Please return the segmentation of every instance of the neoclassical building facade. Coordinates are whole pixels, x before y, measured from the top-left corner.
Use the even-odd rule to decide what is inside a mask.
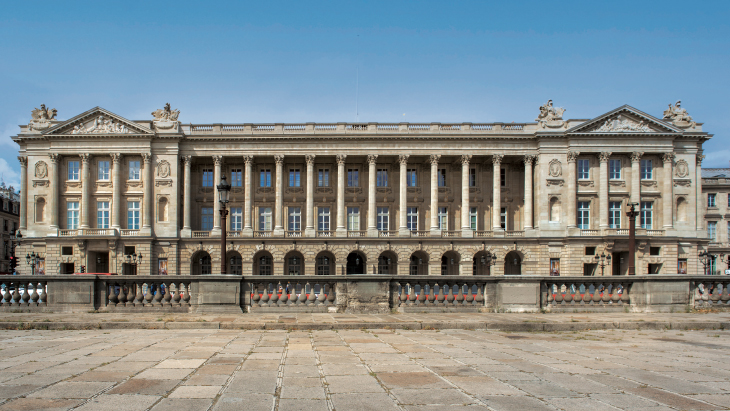
[[[64,121],[56,120],[56,110],[41,106],[13,139],[19,144],[22,195],[19,222],[23,238],[18,255],[37,254],[44,273],[97,272],[180,275],[221,273],[221,218],[216,186],[223,175],[232,186],[226,224],[225,260],[227,274],[259,275],[276,274],[339,275],[349,274],[512,275],[625,275],[628,268],[628,205],[636,202],[637,274],[699,272],[697,253],[708,245],[701,168],[703,142],[712,137],[676,102],[658,118],[626,105],[589,120],[563,120],[563,111],[547,102],[532,123],[411,123],[183,124],[169,105],[152,113],[151,119],[132,121],[98,107]],[[31,268],[22,261],[18,273],[30,273]]]

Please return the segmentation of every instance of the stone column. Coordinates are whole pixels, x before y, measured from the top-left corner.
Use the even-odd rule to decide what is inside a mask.
[[[644,152],[633,152],[630,157],[631,159],[631,164],[632,174],[631,178],[630,201],[633,203],[640,203],[641,199],[641,177],[640,162]],[[640,219],[636,219],[636,228],[640,228]],[[608,213],[607,208],[605,213]]]
[[[212,235],[216,235],[220,234],[221,230],[220,201],[219,203],[218,198],[218,192],[217,187],[220,182],[221,176],[221,168],[223,157],[219,155],[212,156],[214,163],[213,191],[213,213],[214,221],[213,228],[211,232]]]
[[[21,195],[20,202],[19,230],[21,230],[21,233],[25,231],[27,227],[27,208],[28,200],[27,175],[28,171],[27,170],[28,158],[25,156],[17,156],[20,163],[21,168],[20,195]]]
[[[337,183],[337,220],[336,235],[339,237],[347,237],[345,198],[346,173],[345,169],[346,155],[337,155],[336,158],[338,168],[337,173],[338,178]]]
[[[672,178],[674,153],[666,153],[662,155],[663,163],[663,168],[664,174],[663,178],[664,182],[664,187],[662,195],[663,197],[663,217],[664,221],[663,225],[665,230],[673,229],[673,183]]]
[[[91,211],[90,196],[90,187],[91,183],[90,174],[90,155],[87,153],[80,153],[81,161],[81,180],[82,188],[80,210],[80,224],[79,228],[84,229],[89,227],[89,215]]]
[[[409,236],[409,232],[407,224],[407,166],[409,155],[400,155],[399,158],[400,169],[399,180],[399,236]]]
[[[275,208],[274,212],[275,216],[274,235],[283,235],[284,231],[282,219],[282,198],[283,194],[282,187],[283,179],[282,181],[284,155],[275,155],[274,157],[276,166],[275,187]]]
[[[577,202],[577,194],[576,185],[577,175],[576,164],[577,158],[580,154],[580,152],[574,151],[569,151],[567,154],[568,167],[567,186],[567,197],[565,201],[567,213],[567,228],[575,228],[577,224],[576,208]]]
[[[192,205],[191,196],[192,196],[191,167],[192,156],[181,156],[184,168],[183,181],[184,200],[183,207],[183,228],[181,234],[182,237],[191,237],[191,209]]]
[[[54,153],[49,153],[50,165],[50,196],[48,204],[48,208],[50,212],[50,230],[55,232],[50,234],[56,236],[59,226],[58,220],[59,210],[59,174],[58,165],[61,159],[61,155]]]
[[[244,220],[243,235],[248,236],[253,236],[252,219],[252,197],[253,177],[252,172],[253,156],[249,155],[244,155],[243,158],[245,165],[244,201]]]
[[[368,236],[377,236],[376,215],[376,171],[377,155],[368,155],[367,160],[369,167],[368,184],[369,182],[368,197]]]
[[[609,189],[608,170],[608,162],[612,152],[601,152],[598,156],[600,161],[599,178],[599,207],[597,211],[600,217],[600,228],[603,229],[608,228],[608,193]]]
[[[431,155],[430,158],[431,167],[430,192],[430,202],[431,224],[430,230],[432,234],[437,235],[440,233],[438,222],[438,165],[441,155]]]
[[[143,174],[143,185],[144,189],[143,194],[143,214],[142,229],[140,234],[145,235],[152,235],[153,210],[152,206],[154,202],[153,187],[154,186],[151,160],[153,156],[149,153],[143,153],[142,156],[144,165]]]
[[[121,229],[121,220],[122,206],[121,202],[122,182],[122,170],[121,163],[123,156],[117,153],[111,153],[112,163],[113,190],[112,197],[112,228],[118,231]]]
[[[501,162],[504,156],[501,154],[494,154],[492,158],[493,168],[493,200],[492,209],[493,231],[505,231],[501,226]]]
[[[523,230],[528,230],[533,228],[533,162],[536,156],[532,155],[525,155],[523,160],[525,165],[525,176],[524,199],[524,215]]]
[[[306,221],[305,236],[310,237],[316,236],[314,224],[314,169],[315,155],[306,155],[305,158],[307,166],[307,182],[306,205]]]
[[[702,191],[702,187],[701,166],[702,161],[705,157],[700,149],[696,157],[696,174],[695,178],[696,196],[696,230],[703,230],[704,226],[704,209],[706,205]]]
[[[462,237],[473,237],[475,233],[471,230],[470,221],[470,197],[469,176],[470,162],[473,155],[462,155],[461,158],[462,167],[461,192],[461,223]]]

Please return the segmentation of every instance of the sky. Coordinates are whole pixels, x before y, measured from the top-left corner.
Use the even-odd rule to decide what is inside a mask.
[[[6,183],[19,187],[18,147],[10,138],[31,118],[31,110],[43,104],[58,110],[58,119],[68,119],[98,105],[129,119],[151,119],[150,113],[168,103],[181,111],[180,120],[185,123],[304,122],[370,121],[385,122],[534,122],[539,106],[551,98],[556,106],[566,108],[565,118],[590,119],[626,103],[659,118],[668,104],[681,100],[688,113],[715,137],[705,144],[705,167],[730,167],[730,1],[522,1],[276,1],[72,1],[43,1],[23,2],[4,0],[0,6],[0,174]]]

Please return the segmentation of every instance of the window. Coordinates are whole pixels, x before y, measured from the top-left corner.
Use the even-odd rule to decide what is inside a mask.
[[[578,202],[577,224],[579,229],[590,229],[590,202]]]
[[[716,207],[716,194],[714,193],[708,193],[707,200],[707,207],[709,208]]]
[[[407,172],[407,187],[416,187],[417,185],[417,170],[415,169],[408,169]]]
[[[62,246],[61,249],[62,253],[60,253],[64,256],[73,256],[73,246]]]
[[[168,201],[166,197],[160,197],[158,201],[158,221],[163,222],[169,221],[168,220]]]
[[[272,273],[272,257],[267,255],[265,256],[261,256],[259,259],[259,275],[271,275]]]
[[[715,221],[708,221],[707,224],[708,238],[711,242],[715,242],[716,240],[716,232],[717,222]]]
[[[110,220],[110,203],[107,201],[97,201],[97,228],[105,229],[109,228]]]
[[[79,161],[69,161],[68,164],[68,180],[77,181],[80,179],[79,168]]]
[[[242,217],[243,215],[241,207],[231,207],[230,212],[231,216],[230,225],[230,231],[242,231]]]
[[[500,225],[502,229],[506,230],[507,226],[507,209],[504,207],[503,206],[500,210]]]
[[[596,254],[596,247],[585,247],[585,255],[591,256]]]
[[[687,274],[687,259],[678,259],[677,275],[678,274]]]
[[[140,226],[140,201],[130,201],[127,203],[128,207],[128,214],[127,229],[139,230]]]
[[[438,218],[438,226],[439,230],[447,231],[448,229],[448,208],[446,207],[439,207],[437,216]]]
[[[301,174],[300,169],[290,169],[289,174],[289,187],[301,187],[301,183],[300,174]]]
[[[389,207],[377,207],[377,231],[385,231],[389,230]]]
[[[140,178],[140,161],[129,161],[129,180],[139,180]]]
[[[271,179],[271,170],[269,169],[261,169],[260,172],[260,182],[259,186],[262,187],[271,187],[272,182]]]
[[[203,168],[202,171],[202,187],[213,187],[213,169],[209,168]]]
[[[440,168],[442,169],[438,169],[438,187],[445,187],[446,185],[446,169],[444,168]]]
[[[550,275],[553,276],[559,276],[560,274],[560,259],[558,258],[551,258],[550,261]]]
[[[469,171],[469,187],[476,187],[476,169],[474,168],[470,168]]]
[[[205,231],[209,231],[213,229],[213,207],[203,207],[201,210],[201,230]]]
[[[272,228],[272,211],[271,207],[259,207],[259,231],[270,231]]]
[[[348,169],[347,174],[347,186],[350,187],[359,187],[359,170],[355,169]]]
[[[648,229],[652,229],[653,213],[653,202],[641,202],[640,217],[641,228]]]
[[[590,179],[590,163],[588,159],[578,159],[577,162],[578,179],[585,180]]]
[[[610,159],[609,162],[609,179],[614,180],[620,180],[621,178],[621,160],[619,159]]]
[[[329,257],[325,256],[320,256],[322,257],[317,257],[316,262],[317,266],[316,275],[330,275],[330,261]]]
[[[318,231],[330,231],[330,207],[318,207]]]
[[[301,275],[301,259],[298,257],[295,256],[288,258],[288,275]]]
[[[730,242],[730,221],[728,221],[727,226],[727,237],[728,235],[727,240],[729,244]]]
[[[80,213],[79,202],[67,202],[67,228],[73,230],[78,228],[79,224],[79,215]]]
[[[609,202],[609,227],[617,229],[621,228],[621,217],[622,211],[621,206],[621,202]]]
[[[652,160],[641,160],[640,163],[641,180],[652,180],[653,178],[653,173]]]
[[[98,180],[109,180],[110,178],[110,162],[108,161],[99,161],[98,164]]]
[[[477,219],[478,211],[477,207],[471,207],[469,212],[469,216],[470,226],[471,230],[476,231],[477,229]]]
[[[500,186],[502,187],[506,187],[506,170],[505,168],[501,168],[500,171]]]
[[[301,207],[288,207],[288,231],[301,231]]]
[[[376,186],[379,187],[387,187],[388,185],[388,178],[387,169],[378,169],[377,172]]]
[[[231,172],[231,183],[230,183],[232,187],[242,187],[242,170],[240,169],[232,169]]]
[[[319,169],[318,172],[318,186],[321,187],[329,187],[329,173],[330,175],[329,169]]]
[[[660,256],[661,254],[661,247],[650,247],[650,256]]]
[[[360,227],[359,222],[360,222],[359,207],[347,207],[347,227],[348,231],[359,231]]]
[[[416,207],[408,207],[407,210],[407,226],[409,231],[417,231],[418,229],[418,208]]]

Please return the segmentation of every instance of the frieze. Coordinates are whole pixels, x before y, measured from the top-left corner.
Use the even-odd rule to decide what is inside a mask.
[[[689,179],[674,179],[674,187],[691,187],[691,180]]]
[[[607,119],[603,124],[591,131],[596,132],[654,132],[644,121],[637,122],[629,118],[620,115],[614,118]]]
[[[127,185],[127,191],[129,191],[134,188],[142,188],[143,186],[142,182],[140,181],[133,181],[131,182],[127,182],[126,187]]]
[[[642,180],[641,183],[642,186],[647,187],[657,187],[658,185],[656,180]]]
[[[157,187],[172,187],[173,185],[173,184],[172,180],[156,180],[155,185]]]
[[[618,187],[626,187],[626,182],[622,180],[612,180],[614,181],[609,181],[609,186]]]
[[[33,187],[46,187],[50,186],[49,181],[47,180],[34,180],[33,183]]]
[[[593,180],[578,180],[577,184],[580,186],[585,187],[595,187],[595,184]]]
[[[95,185],[96,190],[98,190],[101,188],[113,188],[113,183],[109,181],[110,182],[97,182]]]
[[[547,179],[546,180],[546,185],[549,186],[558,186],[563,187],[564,185],[564,179],[560,178],[549,178]]]
[[[74,189],[80,189],[82,185],[81,182],[66,182],[64,185],[65,190]]]
[[[100,115],[89,124],[88,128],[84,123],[76,124],[70,134],[127,134],[131,132],[125,125],[115,121],[110,117]]]

